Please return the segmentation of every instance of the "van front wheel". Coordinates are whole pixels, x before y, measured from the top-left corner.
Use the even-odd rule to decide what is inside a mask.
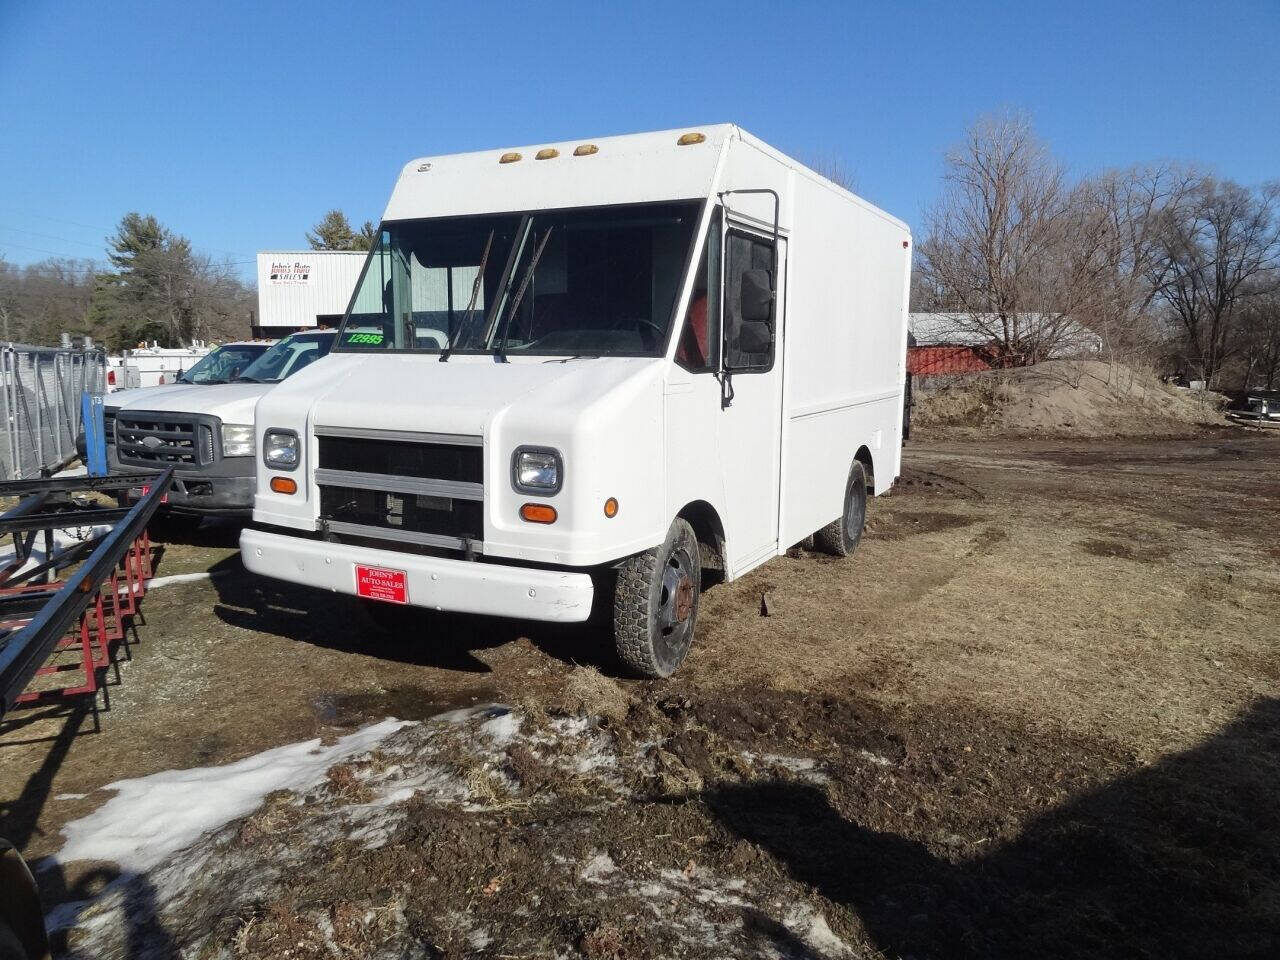
[[[662,545],[626,560],[618,569],[614,595],[613,630],[619,657],[628,669],[643,676],[658,678],[668,677],[679,667],[687,654],[693,640],[701,587],[700,549],[694,531],[688,522],[678,518],[673,522]]]

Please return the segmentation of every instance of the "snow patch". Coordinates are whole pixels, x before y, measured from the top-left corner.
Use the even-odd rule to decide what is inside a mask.
[[[617,868],[612,858],[606,853],[598,853],[586,862],[580,873],[580,880],[596,883],[605,882],[606,878],[615,872]]]
[[[817,761],[811,758],[804,758],[772,753],[757,754],[749,751],[742,752],[743,758],[754,765],[762,764],[784,769],[795,775],[800,779],[813,783],[825,783],[829,779],[825,773],[818,768]]]
[[[278,790],[302,791],[320,782],[328,768],[354,754],[364,752],[410,722],[388,719],[338,739],[332,746],[322,746],[319,738],[278,747],[223,766],[168,771],[107,785],[117,794],[94,812],[63,827],[66,842],[55,858],[59,861],[96,860],[116,862],[125,873],[148,871],[205,834],[254,811],[269,793]]]
[[[514,739],[520,729],[520,719],[513,711],[506,710],[480,724],[479,730],[489,737],[495,745],[505,745]]]
[[[831,930],[824,916],[808,904],[800,903],[791,907],[783,918],[783,925],[799,937],[812,949],[824,956],[833,957],[847,957],[853,955],[853,949]]]
[[[212,573],[206,572],[179,574],[151,578],[147,584],[149,590],[174,584],[198,581],[210,579]]]
[[[892,760],[882,755],[874,753],[864,748],[859,751],[859,755],[864,759],[878,766],[885,767],[890,767],[895,764]]]

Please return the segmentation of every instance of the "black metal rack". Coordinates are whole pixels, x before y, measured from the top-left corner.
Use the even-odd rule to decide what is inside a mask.
[[[95,693],[98,685],[97,672],[107,665],[115,643],[124,637],[123,620],[134,613],[151,571],[150,543],[145,529],[172,484],[172,467],[149,474],[34,479],[0,482],[0,497],[21,497],[18,503],[0,516],[0,536],[13,535],[16,556],[0,573],[0,718],[18,703],[38,701],[54,696]],[[75,494],[138,489],[144,493],[130,506],[96,508],[75,498]],[[36,675],[57,673],[80,666],[85,670],[85,682],[53,690],[26,691]],[[54,530],[97,526],[110,523],[110,529],[56,550]],[[79,650],[80,663],[46,665],[56,651]],[[43,558],[32,566],[37,537],[43,537]],[[64,581],[56,578],[64,570],[73,570]]]

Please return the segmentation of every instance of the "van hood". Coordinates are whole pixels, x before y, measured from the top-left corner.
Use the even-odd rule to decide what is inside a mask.
[[[208,385],[176,385],[121,391],[111,397],[108,405],[131,410],[214,415],[226,423],[252,424],[254,420],[254,408],[259,398],[275,386],[274,384],[246,382]],[[124,403],[119,403],[119,398],[126,398]]]
[[[297,410],[297,403],[309,401],[311,426],[431,432],[476,436],[485,434],[494,417],[524,401],[534,402],[549,415],[561,409],[574,414],[628,379],[661,365],[661,360],[646,358],[515,359],[501,364],[488,356],[454,355],[447,363],[419,355],[370,356],[334,354],[289,380],[272,394],[271,411]]]

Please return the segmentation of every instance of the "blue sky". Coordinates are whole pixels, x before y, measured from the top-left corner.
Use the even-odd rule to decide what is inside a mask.
[[[154,214],[205,252],[246,262],[257,250],[304,247],[303,232],[330,207],[342,207],[355,222],[379,217],[401,164],[415,156],[732,120],[799,158],[837,158],[854,174],[859,194],[914,224],[937,192],[944,153],[978,114],[1005,106],[1028,110],[1053,149],[1076,173],[1161,158],[1195,162],[1249,184],[1280,176],[1280,0],[1123,2],[772,2],[510,3],[452,2],[181,2],[0,0],[0,256],[20,264],[55,255],[102,258],[103,238],[129,209]]]

